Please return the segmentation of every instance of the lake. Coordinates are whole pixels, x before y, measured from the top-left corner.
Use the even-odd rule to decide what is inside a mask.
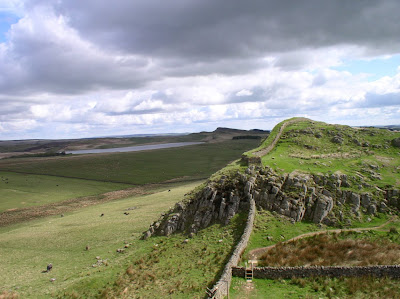
[[[160,144],[146,145],[134,146],[118,148],[96,149],[76,150],[70,151],[66,151],[66,154],[81,154],[102,153],[124,152],[141,151],[159,149],[170,148],[187,146],[191,145],[195,145],[205,143],[203,142],[179,142],[175,143],[168,143]]]

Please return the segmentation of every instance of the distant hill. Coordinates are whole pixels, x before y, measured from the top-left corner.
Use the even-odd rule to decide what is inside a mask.
[[[136,134],[120,136],[74,139],[48,140],[44,139],[24,140],[0,141],[0,158],[5,157],[12,156],[16,154],[28,154],[55,153],[65,151],[89,149],[99,149],[125,147],[138,145],[166,143],[183,142],[220,142],[233,139],[262,139],[268,137],[269,131],[256,129],[252,130],[243,130],[219,127],[212,132],[189,133],[175,134],[177,133],[154,134]]]
[[[388,125],[384,126],[361,126],[358,128],[371,128],[386,129],[392,131],[400,131],[400,125]]]

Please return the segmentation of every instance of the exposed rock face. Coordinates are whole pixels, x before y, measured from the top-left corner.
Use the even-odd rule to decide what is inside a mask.
[[[318,197],[316,202],[314,214],[312,219],[314,223],[320,223],[328,214],[332,209],[333,207],[333,202],[332,198],[326,196],[322,194],[321,194],[319,198]]]
[[[378,212],[387,212],[390,206],[400,209],[400,192],[396,190],[389,190],[384,194],[358,193],[340,188],[350,186],[347,176],[343,174],[317,175],[303,175],[297,174],[279,175],[269,168],[251,166],[243,173],[238,172],[227,177],[223,177],[217,182],[210,182],[199,192],[189,200],[175,204],[177,205],[160,219],[152,224],[148,230],[143,234],[143,238],[147,238],[154,234],[167,236],[177,231],[186,231],[190,236],[215,222],[228,224],[234,215],[240,211],[248,209],[250,200],[254,199],[257,207],[278,213],[288,217],[294,222],[306,219],[315,223],[322,223],[332,225],[345,220],[345,212],[357,217],[362,213],[374,214]],[[345,205],[350,206],[350,212],[343,209]]]

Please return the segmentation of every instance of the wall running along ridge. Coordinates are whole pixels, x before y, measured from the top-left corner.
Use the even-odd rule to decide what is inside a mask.
[[[212,291],[215,291],[213,298],[224,298],[228,293],[231,284],[232,276],[232,268],[237,266],[243,253],[247,246],[252,230],[256,211],[254,199],[250,198],[250,205],[249,212],[245,228],[240,240],[237,245],[224,269],[224,270],[219,280],[212,289]]]
[[[263,156],[264,156],[270,152],[275,146],[279,140],[285,128],[290,125],[297,122],[308,120],[307,118],[297,118],[284,122],[280,127],[279,131],[270,145],[263,149],[255,152],[253,152],[249,155],[246,154],[242,155],[241,161],[246,165],[262,165],[261,158]]]
[[[297,267],[257,267],[253,268],[253,278],[270,279],[286,279],[317,276],[330,277],[355,277],[366,276],[381,277],[400,278],[400,265],[379,265],[377,266],[359,266],[349,267],[331,266]],[[245,267],[232,267],[232,276],[239,277],[245,277]]]
[[[217,296],[225,296],[231,280],[231,267],[236,266],[239,259],[246,246],[251,230],[255,211],[255,207],[275,212],[288,217],[293,223],[306,219],[315,223],[321,223],[332,226],[339,224],[351,224],[350,218],[357,218],[364,214],[368,214],[372,216],[378,212],[389,212],[391,208],[400,209],[400,191],[395,189],[361,193],[340,189],[351,185],[346,175],[331,174],[327,175],[276,174],[271,168],[250,166],[244,173],[237,172],[227,176],[222,176],[218,182],[212,181],[190,199],[176,204],[174,208],[165,214],[157,221],[153,223],[147,231],[143,233],[143,240],[154,235],[162,235],[167,236],[175,232],[187,232],[192,238],[199,230],[217,222],[227,224],[237,212],[250,210],[245,231],[225,269],[221,278],[214,287]],[[300,272],[312,271],[315,276],[318,270],[313,269]],[[368,269],[363,272],[368,273]]]
[[[226,295],[230,284],[232,275],[231,268],[236,266],[247,244],[251,231],[254,218],[255,207],[274,212],[287,217],[294,223],[306,219],[315,223],[322,223],[330,226],[343,225],[351,225],[351,218],[358,218],[365,214],[374,215],[378,212],[386,213],[392,208],[400,209],[400,191],[395,189],[385,190],[378,189],[372,193],[367,192],[361,193],[341,189],[352,187],[352,181],[344,174],[329,174],[325,175],[277,174],[271,168],[251,165],[244,173],[239,172],[221,176],[219,181],[209,181],[202,190],[190,198],[178,203],[171,209],[150,225],[149,229],[143,233],[142,238],[146,239],[154,235],[162,235],[167,236],[178,231],[188,233],[191,238],[200,230],[216,222],[228,224],[233,216],[239,212],[250,210],[245,230],[229,261],[224,270],[221,278],[214,287],[215,298],[220,298]],[[306,269],[299,266],[299,270],[289,270],[302,275],[308,271],[314,275],[324,275],[319,273],[339,273],[347,270],[343,267],[338,270],[334,267],[329,270],[320,270],[328,267]],[[287,125],[298,120],[294,120],[283,124],[271,145],[264,150],[257,152],[251,157],[257,160],[273,148]],[[391,272],[392,266],[373,266],[373,273]],[[370,267],[364,269],[353,273],[368,273]],[[276,273],[276,268],[263,271],[267,273]]]

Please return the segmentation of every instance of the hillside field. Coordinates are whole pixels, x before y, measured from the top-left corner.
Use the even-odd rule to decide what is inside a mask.
[[[40,214],[29,221],[10,221],[0,228],[0,264],[2,264],[0,294],[18,294],[22,298],[87,297],[101,296],[99,292],[119,292],[120,290],[111,288],[115,281],[123,279],[126,271],[136,259],[148,257],[153,251],[153,240],[139,241],[141,234],[157,218],[202,182],[200,181],[231,161],[239,158],[242,152],[253,147],[259,140],[230,140],[218,143],[203,144],[189,147],[114,154],[0,159],[0,214],[15,212],[23,217],[30,212]],[[213,282],[215,275],[222,267],[240,233],[241,218],[233,226],[223,227],[219,225],[204,231],[204,235],[191,242],[192,250],[201,252],[205,246],[204,240],[215,240],[202,254],[209,262],[203,265],[204,271],[200,272],[197,269],[200,265],[191,259],[176,260],[173,265],[163,265],[170,268],[176,266],[187,268],[181,275],[164,277],[159,273],[160,282],[163,278],[167,287],[170,284],[177,285],[183,276],[192,277],[191,287],[187,288],[191,294],[203,294],[205,286]],[[168,241],[159,241],[168,247],[164,251],[166,261],[173,261],[177,250],[186,250],[180,245],[186,236],[175,236]],[[170,285],[168,290],[153,288],[152,292],[169,293],[172,290],[178,294],[183,291]],[[50,273],[42,273],[50,262],[54,267]],[[124,249],[124,253],[117,253],[117,249]]]
[[[232,140],[215,143],[208,143],[178,148],[124,153],[100,154],[62,156],[46,158],[35,157],[29,158],[0,159],[0,168],[4,171],[28,174],[42,174],[55,176],[107,182],[139,185],[164,182],[168,180],[177,180],[182,181],[194,179],[205,179],[228,163],[239,158],[243,152],[259,144],[259,140],[244,139],[240,140]]]
[[[26,208],[34,206],[38,206],[84,196],[100,194],[111,191],[129,188],[131,185],[127,184],[93,181],[52,176],[42,175],[23,174],[0,171],[0,212],[11,209]]]

